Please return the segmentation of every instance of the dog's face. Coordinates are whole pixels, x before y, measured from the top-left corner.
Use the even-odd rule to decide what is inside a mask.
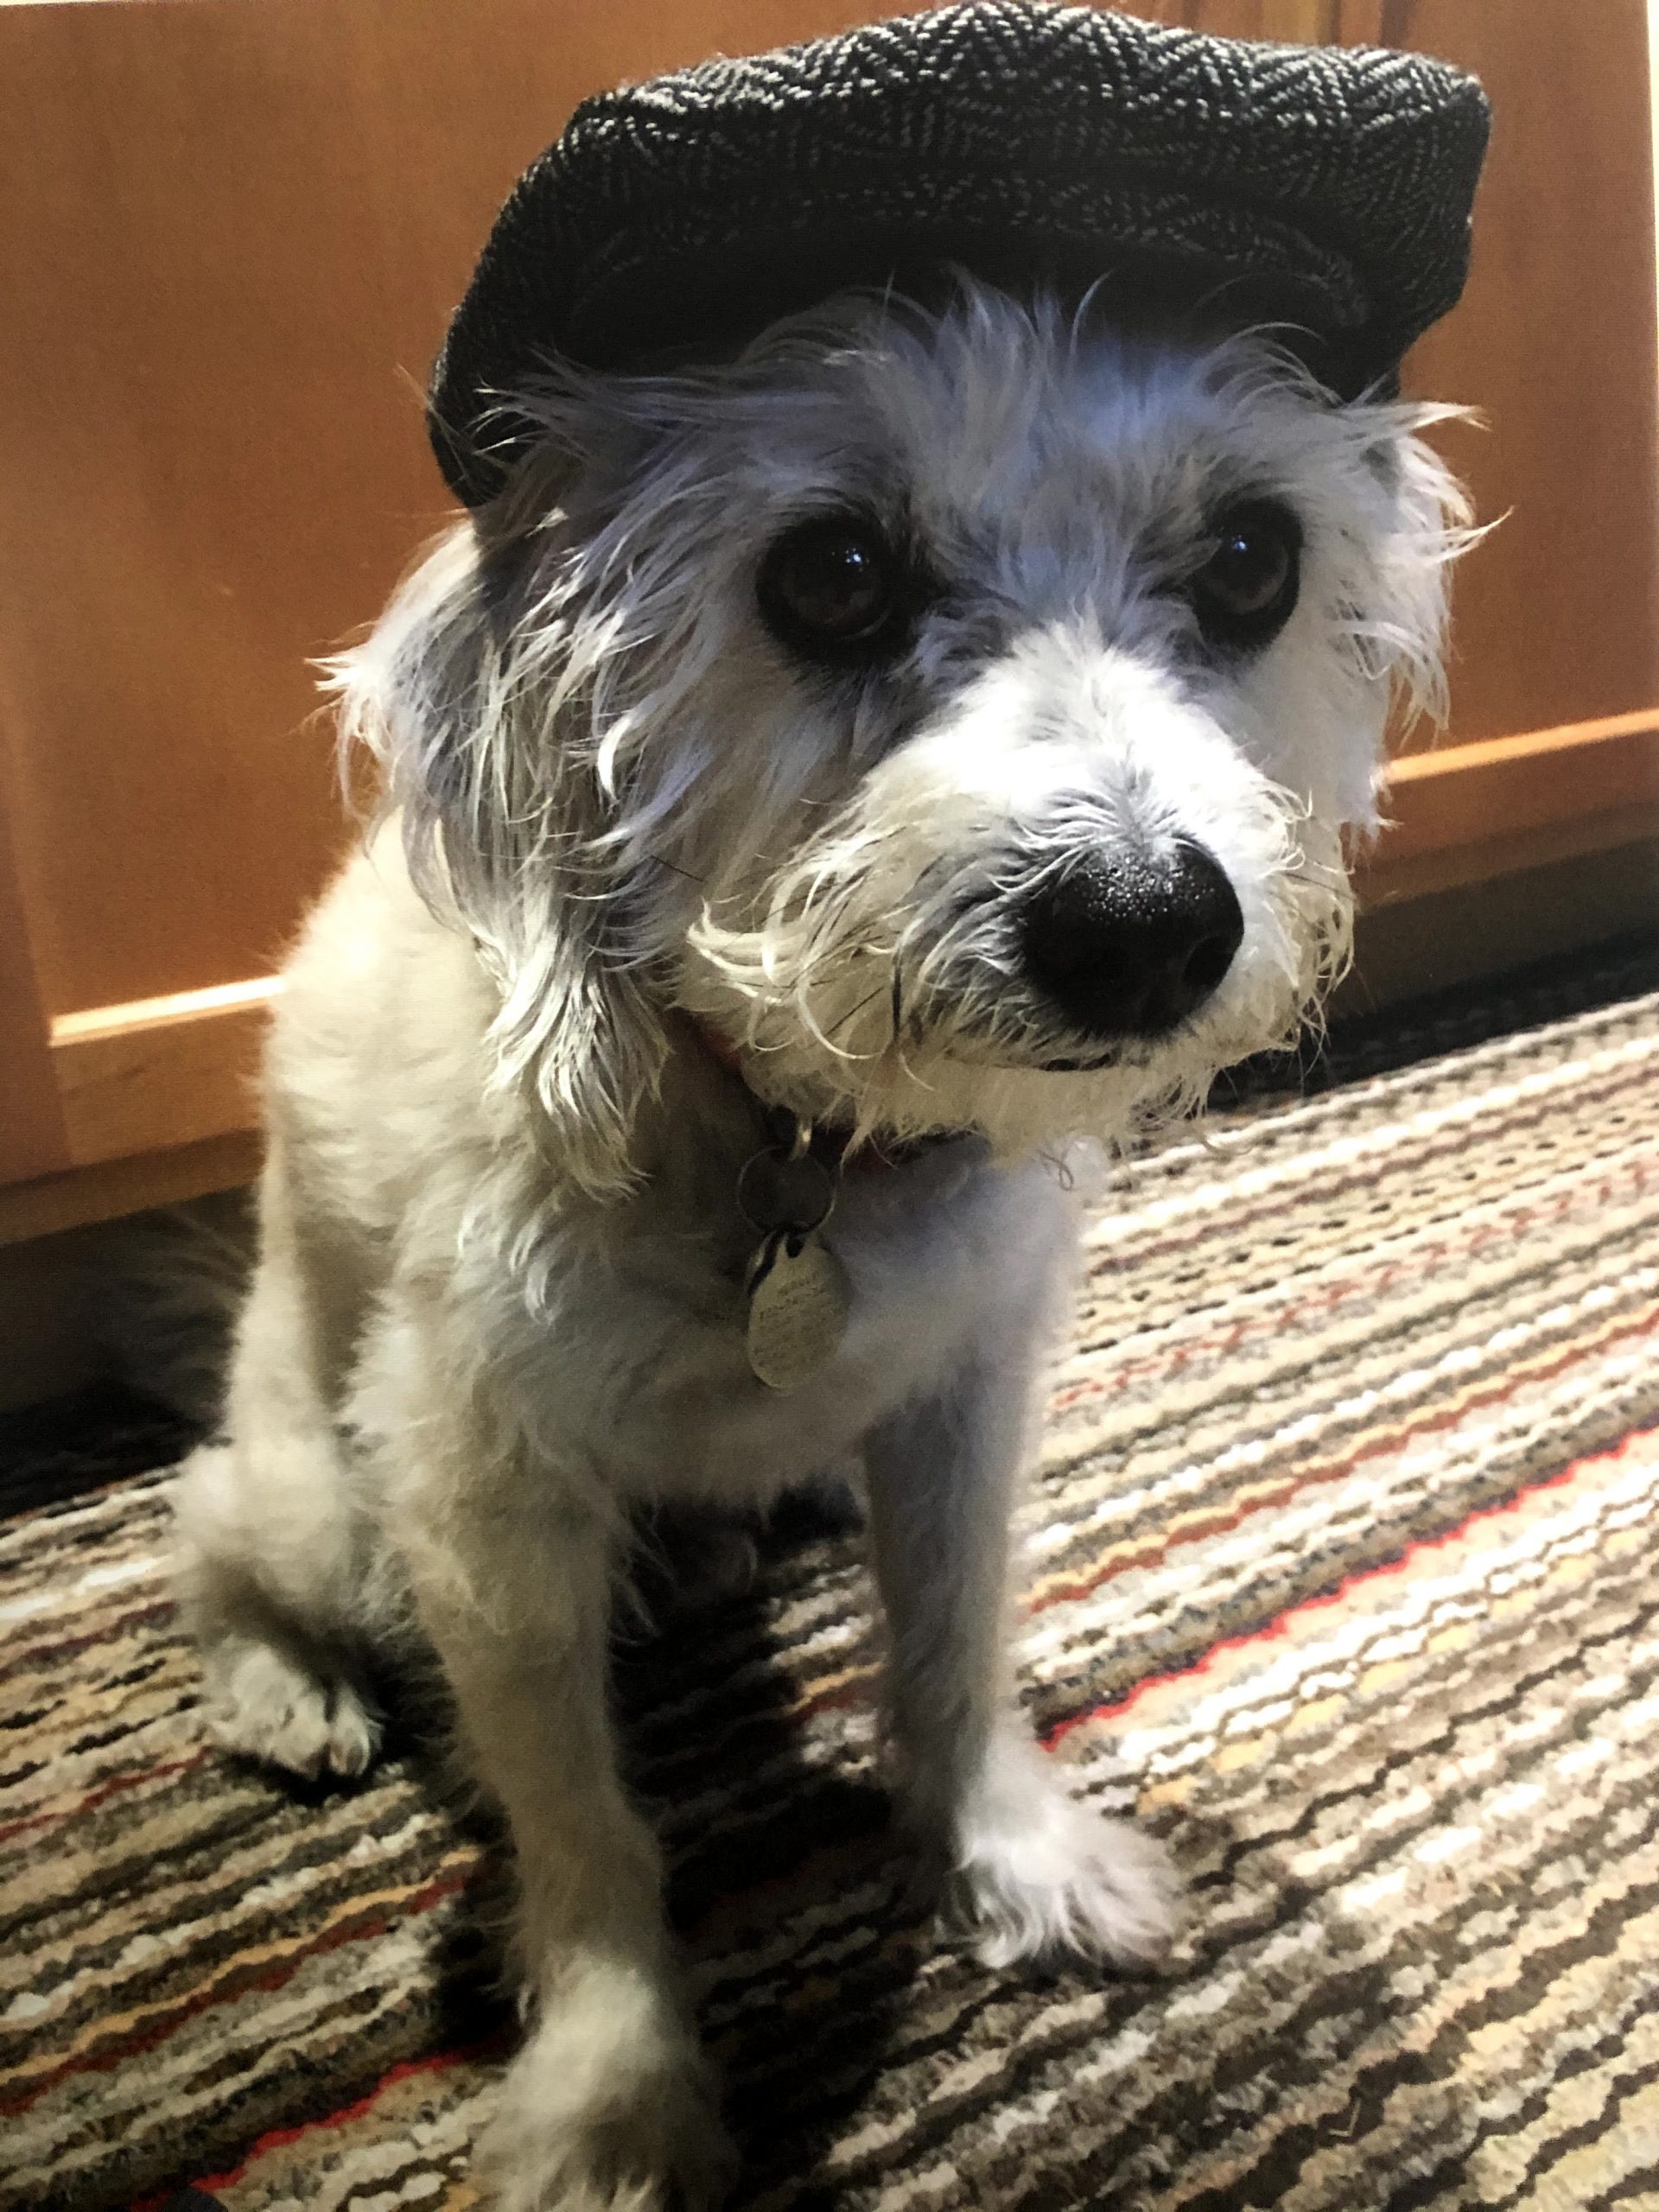
[[[741,1046],[755,1087],[812,1116],[891,1135],[976,1127],[1011,1150],[1086,1132],[1112,1137],[1203,1091],[1217,1069],[1291,1033],[1345,950],[1349,909],[1341,832],[1372,825],[1382,732],[1395,693],[1431,700],[1437,686],[1445,567],[1464,517],[1454,486],[1418,436],[1421,410],[1334,404],[1264,344],[1132,338],[972,289],[940,315],[863,303],[774,334],[735,365],[682,379],[571,379],[533,400],[547,434],[492,516],[436,555],[347,671],[353,724],[386,755],[418,861],[436,839],[448,889],[502,976],[504,1065],[532,1074],[594,1185],[624,1173],[629,1100],[659,1066],[667,1009],[682,1007]]]

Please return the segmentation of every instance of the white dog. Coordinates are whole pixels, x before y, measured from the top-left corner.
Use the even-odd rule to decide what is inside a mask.
[[[775,328],[732,363],[669,378],[566,374],[534,395],[541,439],[500,499],[439,545],[339,675],[346,728],[383,766],[387,819],[315,912],[289,966],[270,1050],[261,1253],[233,1360],[226,1441],[198,1454],[181,1484],[185,1595],[224,1742],[303,1774],[359,1772],[377,1748],[363,1655],[390,1642],[436,1650],[475,1773],[506,1810],[518,1849],[531,2023],[488,2150],[510,2206],[642,2206],[714,2193],[722,2143],[661,1925],[657,1847],[618,1781],[607,1702],[607,1620],[630,1511],[653,1500],[754,1505],[851,1454],[864,1466],[874,1567],[891,1631],[889,1723],[901,1808],[979,1914],[991,1963],[1058,1951],[1145,1961],[1169,1942],[1174,1889],[1149,1840],[1076,1804],[1014,1713],[1006,1632],[1006,1539],[1047,1316],[1066,1281],[1073,1215],[1058,1155],[1077,1137],[1120,1141],[1198,1102],[1217,1069],[1290,1034],[1345,952],[1343,830],[1370,828],[1390,700],[1436,698],[1446,563],[1464,534],[1460,497],[1420,435],[1428,410],[1333,400],[1263,338],[1131,331],[967,283],[940,308],[855,297]]]

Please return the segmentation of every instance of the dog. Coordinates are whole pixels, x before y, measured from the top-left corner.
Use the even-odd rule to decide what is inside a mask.
[[[552,369],[517,402],[537,435],[505,492],[429,555],[365,643],[334,667],[346,739],[378,763],[385,807],[292,953],[269,1046],[259,1256],[237,1332],[224,1427],[181,1478],[181,1591],[221,1742],[300,1775],[358,1775],[377,1751],[370,1653],[435,1654],[470,1769],[512,1826],[529,2024],[483,2152],[507,2207],[648,2206],[716,2196],[729,2160],[661,1920],[658,1847],[619,1781],[607,1703],[607,1629],[633,1513],[658,1503],[751,1510],[846,1458],[858,1462],[889,1642],[886,1727],[901,1817],[972,1912],[991,1966],[1062,1954],[1135,1967],[1163,1955],[1176,1923],[1176,1882],[1151,1840],[1076,1802],[1014,1713],[1007,1539],[1046,1332],[1071,1281],[1076,1147],[1132,1142],[1198,1104],[1218,1070],[1294,1035],[1345,958],[1351,913],[1343,840],[1376,827],[1382,737],[1394,711],[1438,706],[1448,563],[1467,537],[1464,497],[1422,435],[1446,410],[1332,396],[1266,332],[1162,327],[963,278],[935,302],[855,293],[776,324],[730,359],[658,375]]]

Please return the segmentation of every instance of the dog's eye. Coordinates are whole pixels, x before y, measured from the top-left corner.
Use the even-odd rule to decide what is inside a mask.
[[[1248,651],[1266,644],[1287,620],[1295,606],[1299,590],[1301,531],[1294,514],[1275,501],[1262,499],[1239,503],[1224,511],[1215,520],[1210,556],[1189,581],[1188,588],[1202,630],[1213,642]]]
[[[781,537],[767,553],[758,577],[758,598],[763,617],[783,642],[810,656],[838,659],[867,658],[893,640],[900,620],[900,563],[875,526],[858,518],[823,517],[798,524]]]

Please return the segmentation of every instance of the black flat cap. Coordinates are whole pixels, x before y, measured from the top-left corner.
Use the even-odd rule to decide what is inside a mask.
[[[950,263],[1018,288],[1040,279],[1077,290],[1099,276],[1301,326],[1314,371],[1347,396],[1388,375],[1410,342],[1457,302],[1468,269],[1470,212],[1489,128],[1487,100],[1473,79],[1423,55],[1356,48],[1305,48],[1229,40],[1039,0],[969,0],[746,60],[720,60],[589,99],[518,182],[497,220],[435,369],[429,404],[430,436],[448,485],[470,506],[499,491],[526,432],[501,406],[552,355],[602,370],[645,367],[743,341],[779,314],[812,305],[848,283],[879,283]]]

